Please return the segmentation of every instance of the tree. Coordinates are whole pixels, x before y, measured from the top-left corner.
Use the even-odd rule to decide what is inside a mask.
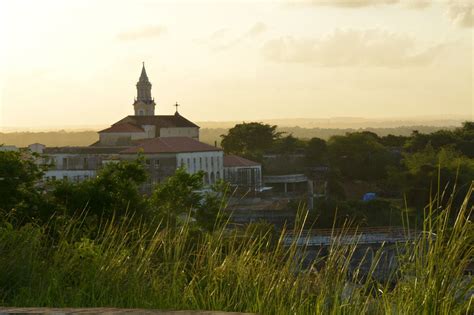
[[[6,211],[14,210],[22,217],[39,217],[45,209],[42,197],[42,189],[38,184],[42,177],[43,173],[43,169],[36,162],[37,156],[25,151],[16,152],[12,151],[2,151],[0,154],[0,208]]]
[[[306,147],[305,154],[306,158],[309,163],[314,163],[318,164],[323,163],[326,161],[327,155],[327,146],[326,142],[322,139],[318,138],[314,138],[310,139]]]
[[[281,154],[285,155],[295,153],[297,149],[301,148],[304,144],[302,141],[290,134],[290,135],[275,140],[271,151]]]
[[[228,154],[236,154],[253,159],[261,160],[263,152],[271,148],[276,140],[280,138],[281,133],[276,131],[277,125],[271,125],[255,122],[250,123],[244,123],[235,125],[234,127],[230,129],[227,135],[221,135],[222,139],[221,144],[224,150]]]
[[[430,200],[430,197],[434,197],[438,192],[438,184],[441,193],[446,189],[445,197],[449,197],[454,188],[456,188],[454,200],[455,204],[454,208],[461,203],[469,186],[474,176],[474,160],[470,159],[451,148],[447,147],[441,149],[437,152],[429,143],[424,149],[414,153],[405,153],[402,161],[404,169],[397,172],[390,173],[389,182],[397,183],[401,191],[407,198],[408,205],[420,209],[427,205]]]
[[[89,210],[89,214],[100,216],[110,217],[114,215],[121,216],[127,212],[131,213],[144,214],[146,211],[146,203],[139,189],[140,185],[144,183],[147,177],[146,172],[143,166],[143,162],[140,158],[134,161],[122,161],[115,163],[109,163],[99,170],[97,177],[82,182],[76,183],[65,181],[59,181],[52,183],[52,194],[58,204],[62,206],[63,211],[69,214],[85,209]]]
[[[390,153],[373,135],[366,133],[349,133],[344,136],[334,136],[329,139],[328,144],[328,150],[331,166],[337,167],[341,172],[343,176],[353,179],[370,180],[385,178],[386,172],[386,167],[391,164],[392,160]]]
[[[444,147],[450,147],[462,154],[470,158],[474,158],[474,123],[467,121],[463,123],[462,127],[451,130],[441,130],[428,134],[424,134],[417,132],[413,132],[412,135],[405,144],[406,151],[412,153],[424,150],[425,147],[429,144],[437,151]]]
[[[402,136],[398,136],[390,134],[386,136],[380,138],[379,142],[385,146],[390,147],[403,147],[406,142],[408,138],[409,137]]]
[[[169,177],[165,182],[157,186],[152,195],[150,202],[152,210],[155,214],[164,219],[168,226],[175,226],[181,219],[185,219],[188,215],[195,220],[199,226],[209,230],[213,228],[219,213],[221,203],[220,200],[221,196],[217,193],[218,187],[214,187],[214,192],[201,193],[204,187],[203,180],[204,173],[202,171],[192,174],[187,173],[183,168],[178,168],[174,175]]]

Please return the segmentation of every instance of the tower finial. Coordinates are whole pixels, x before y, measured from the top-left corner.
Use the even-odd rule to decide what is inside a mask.
[[[181,106],[177,103],[179,102],[176,102],[175,105],[173,105],[176,109],[175,115],[176,114],[178,114],[178,107]]]
[[[144,63],[144,60],[142,63],[142,69],[140,77],[140,79],[138,80],[143,81],[148,81],[148,79]]]

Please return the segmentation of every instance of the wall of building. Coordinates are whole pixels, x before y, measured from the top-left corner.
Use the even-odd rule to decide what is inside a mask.
[[[224,167],[224,179],[228,182],[234,185],[242,187],[254,189],[262,187],[262,177],[261,166],[248,166],[244,167]]]
[[[135,140],[148,138],[147,137],[147,132],[135,132],[125,133],[127,132],[113,133],[109,132],[107,133],[101,133],[99,134],[99,138],[100,144],[105,145],[110,145],[125,144],[131,140]]]
[[[160,128],[160,137],[190,137],[194,139],[199,140],[199,128],[197,127],[175,127],[171,128]]]
[[[136,101],[134,105],[134,109],[135,115],[140,116],[153,116],[155,111],[155,105],[154,103],[148,104],[140,101]]]
[[[177,154],[176,158],[178,167],[183,166],[186,170],[188,172],[192,174],[203,170],[206,174],[205,179],[205,183],[211,184],[215,183],[218,179],[223,179],[224,174],[223,173],[224,170],[223,165],[223,151],[212,151],[210,152],[203,152],[181,153]]]
[[[97,171],[95,170],[49,170],[44,173],[43,179],[47,181],[54,180],[64,180],[73,181],[77,182],[96,177]]]
[[[146,138],[155,138],[156,136],[156,127],[153,125],[144,125],[141,127],[145,130]]]
[[[154,185],[162,182],[168,177],[174,174],[177,167],[176,158],[176,154],[144,154],[145,162],[145,169],[149,176],[147,185],[153,186]],[[134,154],[124,154],[119,157],[123,160],[135,160],[138,156]]]
[[[44,159],[43,163],[51,165],[50,170],[94,170],[98,169],[101,165],[102,157],[96,154],[90,154],[58,153],[56,154],[48,154]]]

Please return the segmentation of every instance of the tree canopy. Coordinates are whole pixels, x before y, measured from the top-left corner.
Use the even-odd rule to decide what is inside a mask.
[[[154,214],[159,216],[172,226],[176,225],[180,219],[184,220],[188,216],[195,220],[199,226],[209,230],[213,228],[220,209],[222,196],[218,194],[215,187],[213,191],[209,192],[203,192],[204,185],[203,180],[204,173],[202,171],[192,174],[187,173],[183,168],[178,168],[174,175],[169,177],[166,181],[157,185],[150,200],[151,207]]]
[[[362,179],[367,180],[383,178],[386,174],[386,167],[391,163],[391,157],[389,152],[372,134],[366,133],[349,133],[345,136],[332,136],[328,142],[328,153],[332,166],[336,167],[341,170],[342,175],[352,179]]]
[[[281,133],[276,131],[277,127],[276,125],[272,125],[255,122],[247,123],[238,124],[229,130],[228,134],[225,135],[221,135],[222,140],[221,145],[225,152],[229,154],[237,154],[252,159],[261,160],[263,152],[271,148],[276,140],[280,138]]]

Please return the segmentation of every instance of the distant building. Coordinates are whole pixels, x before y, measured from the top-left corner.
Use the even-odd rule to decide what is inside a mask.
[[[239,188],[257,190],[262,187],[262,169],[261,164],[235,155],[224,155],[224,179],[231,184]]]
[[[219,180],[225,179],[236,185],[244,185],[248,187],[261,187],[261,165],[255,162],[235,156],[224,157],[222,149],[203,143],[199,141],[199,126],[179,114],[177,103],[175,115],[155,115],[156,104],[151,94],[151,86],[144,65],[137,86],[137,96],[133,103],[134,115],[127,116],[115,123],[109,128],[99,131],[99,141],[85,147],[46,147],[41,144],[33,144],[29,146],[30,151],[43,154],[43,163],[51,165],[44,175],[45,180],[62,180],[82,181],[96,176],[98,171],[104,164],[122,160],[134,160],[140,153],[145,159],[145,166],[149,176],[149,181],[144,188],[148,190],[155,184],[161,182],[173,174],[177,168],[182,167],[189,173],[204,172],[204,184],[213,184]]]

